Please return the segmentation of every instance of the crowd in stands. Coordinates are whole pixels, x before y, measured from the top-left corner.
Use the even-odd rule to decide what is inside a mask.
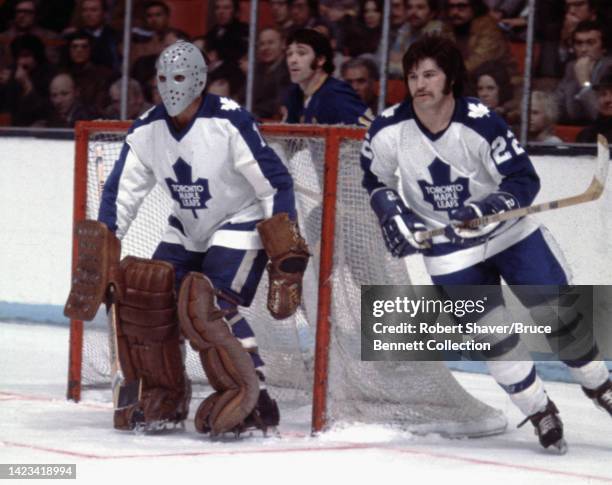
[[[0,124],[17,126],[72,127],[76,120],[119,117],[124,0],[0,0]],[[529,137],[533,142],[558,143],[559,125],[580,126],[572,131],[580,141],[593,141],[598,131],[612,137],[612,60],[606,27],[612,19],[612,2],[593,0],[537,0],[534,56]],[[400,59],[409,45],[422,35],[443,35],[455,40],[464,55],[469,77],[470,95],[479,97],[486,106],[503,116],[511,126],[519,126],[524,73],[523,62],[527,21],[527,0],[391,0],[387,102],[398,102],[405,94]],[[383,0],[259,0],[268,7],[257,36],[253,112],[261,120],[281,120],[284,98],[290,86],[285,40],[296,28],[313,28],[330,39],[334,52],[334,75],[348,82],[375,114],[378,108]],[[192,40],[204,53],[209,63],[208,91],[244,103],[247,71],[248,29],[241,0],[208,0],[209,18],[202,18],[200,35],[193,37],[171,24],[172,0],[135,0],[131,37],[128,115],[132,119],[160,101],[156,88],[155,61],[162,49],[179,39]]]

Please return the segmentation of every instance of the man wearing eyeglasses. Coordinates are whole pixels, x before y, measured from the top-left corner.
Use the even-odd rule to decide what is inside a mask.
[[[509,45],[503,34],[492,17],[488,15],[488,9],[483,0],[446,0],[445,4],[446,16],[453,30],[456,42],[464,58],[467,71],[471,74],[478,66],[487,61],[500,61],[512,75],[516,70],[516,66],[510,52]]]

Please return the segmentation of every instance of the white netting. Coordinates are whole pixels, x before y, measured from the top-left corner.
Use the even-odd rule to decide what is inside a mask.
[[[500,431],[506,423],[502,415],[471,396],[458,384],[442,362],[361,362],[360,357],[360,284],[408,284],[409,278],[404,264],[389,257],[381,238],[379,226],[369,206],[367,194],[361,186],[361,172],[359,166],[360,142],[345,140],[340,148],[331,314],[332,327],[329,364],[327,417],[329,422],[359,421],[398,424],[415,431],[435,431],[451,435],[479,435]],[[282,404],[310,402],[316,321],[325,138],[297,138],[275,135],[265,137],[292,172],[295,183],[300,226],[313,254],[305,279],[304,304],[293,318],[277,322],[269,316],[265,307],[267,284],[265,276],[250,309],[241,309],[255,331],[260,351],[265,362],[267,378]],[[158,185],[148,197],[123,242],[123,253],[150,258],[166,224],[170,201]],[[89,139],[87,218],[96,218],[99,202],[96,157],[102,154],[107,175],[118,156],[124,134],[99,133]],[[108,351],[104,325],[85,325],[82,382],[83,387],[109,382]],[[187,367],[192,379],[202,382],[204,378],[196,354],[188,350]]]

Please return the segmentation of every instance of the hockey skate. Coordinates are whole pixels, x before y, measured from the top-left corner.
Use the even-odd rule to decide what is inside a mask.
[[[563,436],[563,424],[559,416],[559,412],[555,404],[549,398],[546,407],[542,410],[528,417],[517,426],[521,428],[528,420],[533,424],[535,433],[538,437],[541,445],[547,449],[552,446],[559,454],[565,454],[567,451],[567,444]]]
[[[191,392],[191,388],[189,384],[184,395],[177,398],[162,389],[154,389],[146,391],[140,401],[132,405],[114,411],[114,425],[115,429],[131,431],[138,434],[157,434],[185,430],[184,422],[188,415]]]
[[[279,422],[280,416],[278,406],[275,400],[271,398],[266,389],[260,390],[257,404],[251,413],[245,418],[243,422],[223,434],[212,437],[216,439],[226,440],[229,435],[236,439],[248,431],[260,429],[266,437],[269,430],[275,429]],[[208,423],[207,410],[200,407],[195,415],[196,428],[200,433],[207,434],[211,432],[211,428]]]
[[[594,403],[597,407],[608,412],[612,417],[612,381],[609,379],[596,389],[592,389],[582,388],[584,392]]]
[[[242,424],[238,427],[237,434],[239,435],[244,432],[253,429],[261,429],[265,437],[270,429],[274,434],[280,420],[280,415],[278,406],[276,400],[272,399],[266,389],[262,389],[259,394],[258,401],[253,411],[247,417]]]

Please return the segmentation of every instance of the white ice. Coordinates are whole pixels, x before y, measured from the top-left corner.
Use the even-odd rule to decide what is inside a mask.
[[[107,390],[87,392],[79,404],[65,400],[68,350],[68,329],[64,327],[5,322],[0,323],[0,463],[77,463],[77,481],[84,483],[122,484],[127,483],[169,483],[179,485],[194,483],[284,485],[330,483],[358,484],[365,483],[457,484],[480,483],[499,485],[612,483],[612,419],[591,404],[575,384],[547,383],[548,391],[562,412],[570,451],[562,457],[540,449],[530,423],[517,430],[516,424],[523,418],[489,376],[458,373],[457,378],[477,397],[507,413],[510,425],[505,434],[489,438],[450,440],[435,436],[418,437],[382,426],[350,425],[312,437],[309,432],[309,408],[283,413],[279,437],[264,438],[259,435],[214,441],[197,434],[190,422],[185,431],[166,435],[146,436],[114,431],[111,425],[112,410]]]

